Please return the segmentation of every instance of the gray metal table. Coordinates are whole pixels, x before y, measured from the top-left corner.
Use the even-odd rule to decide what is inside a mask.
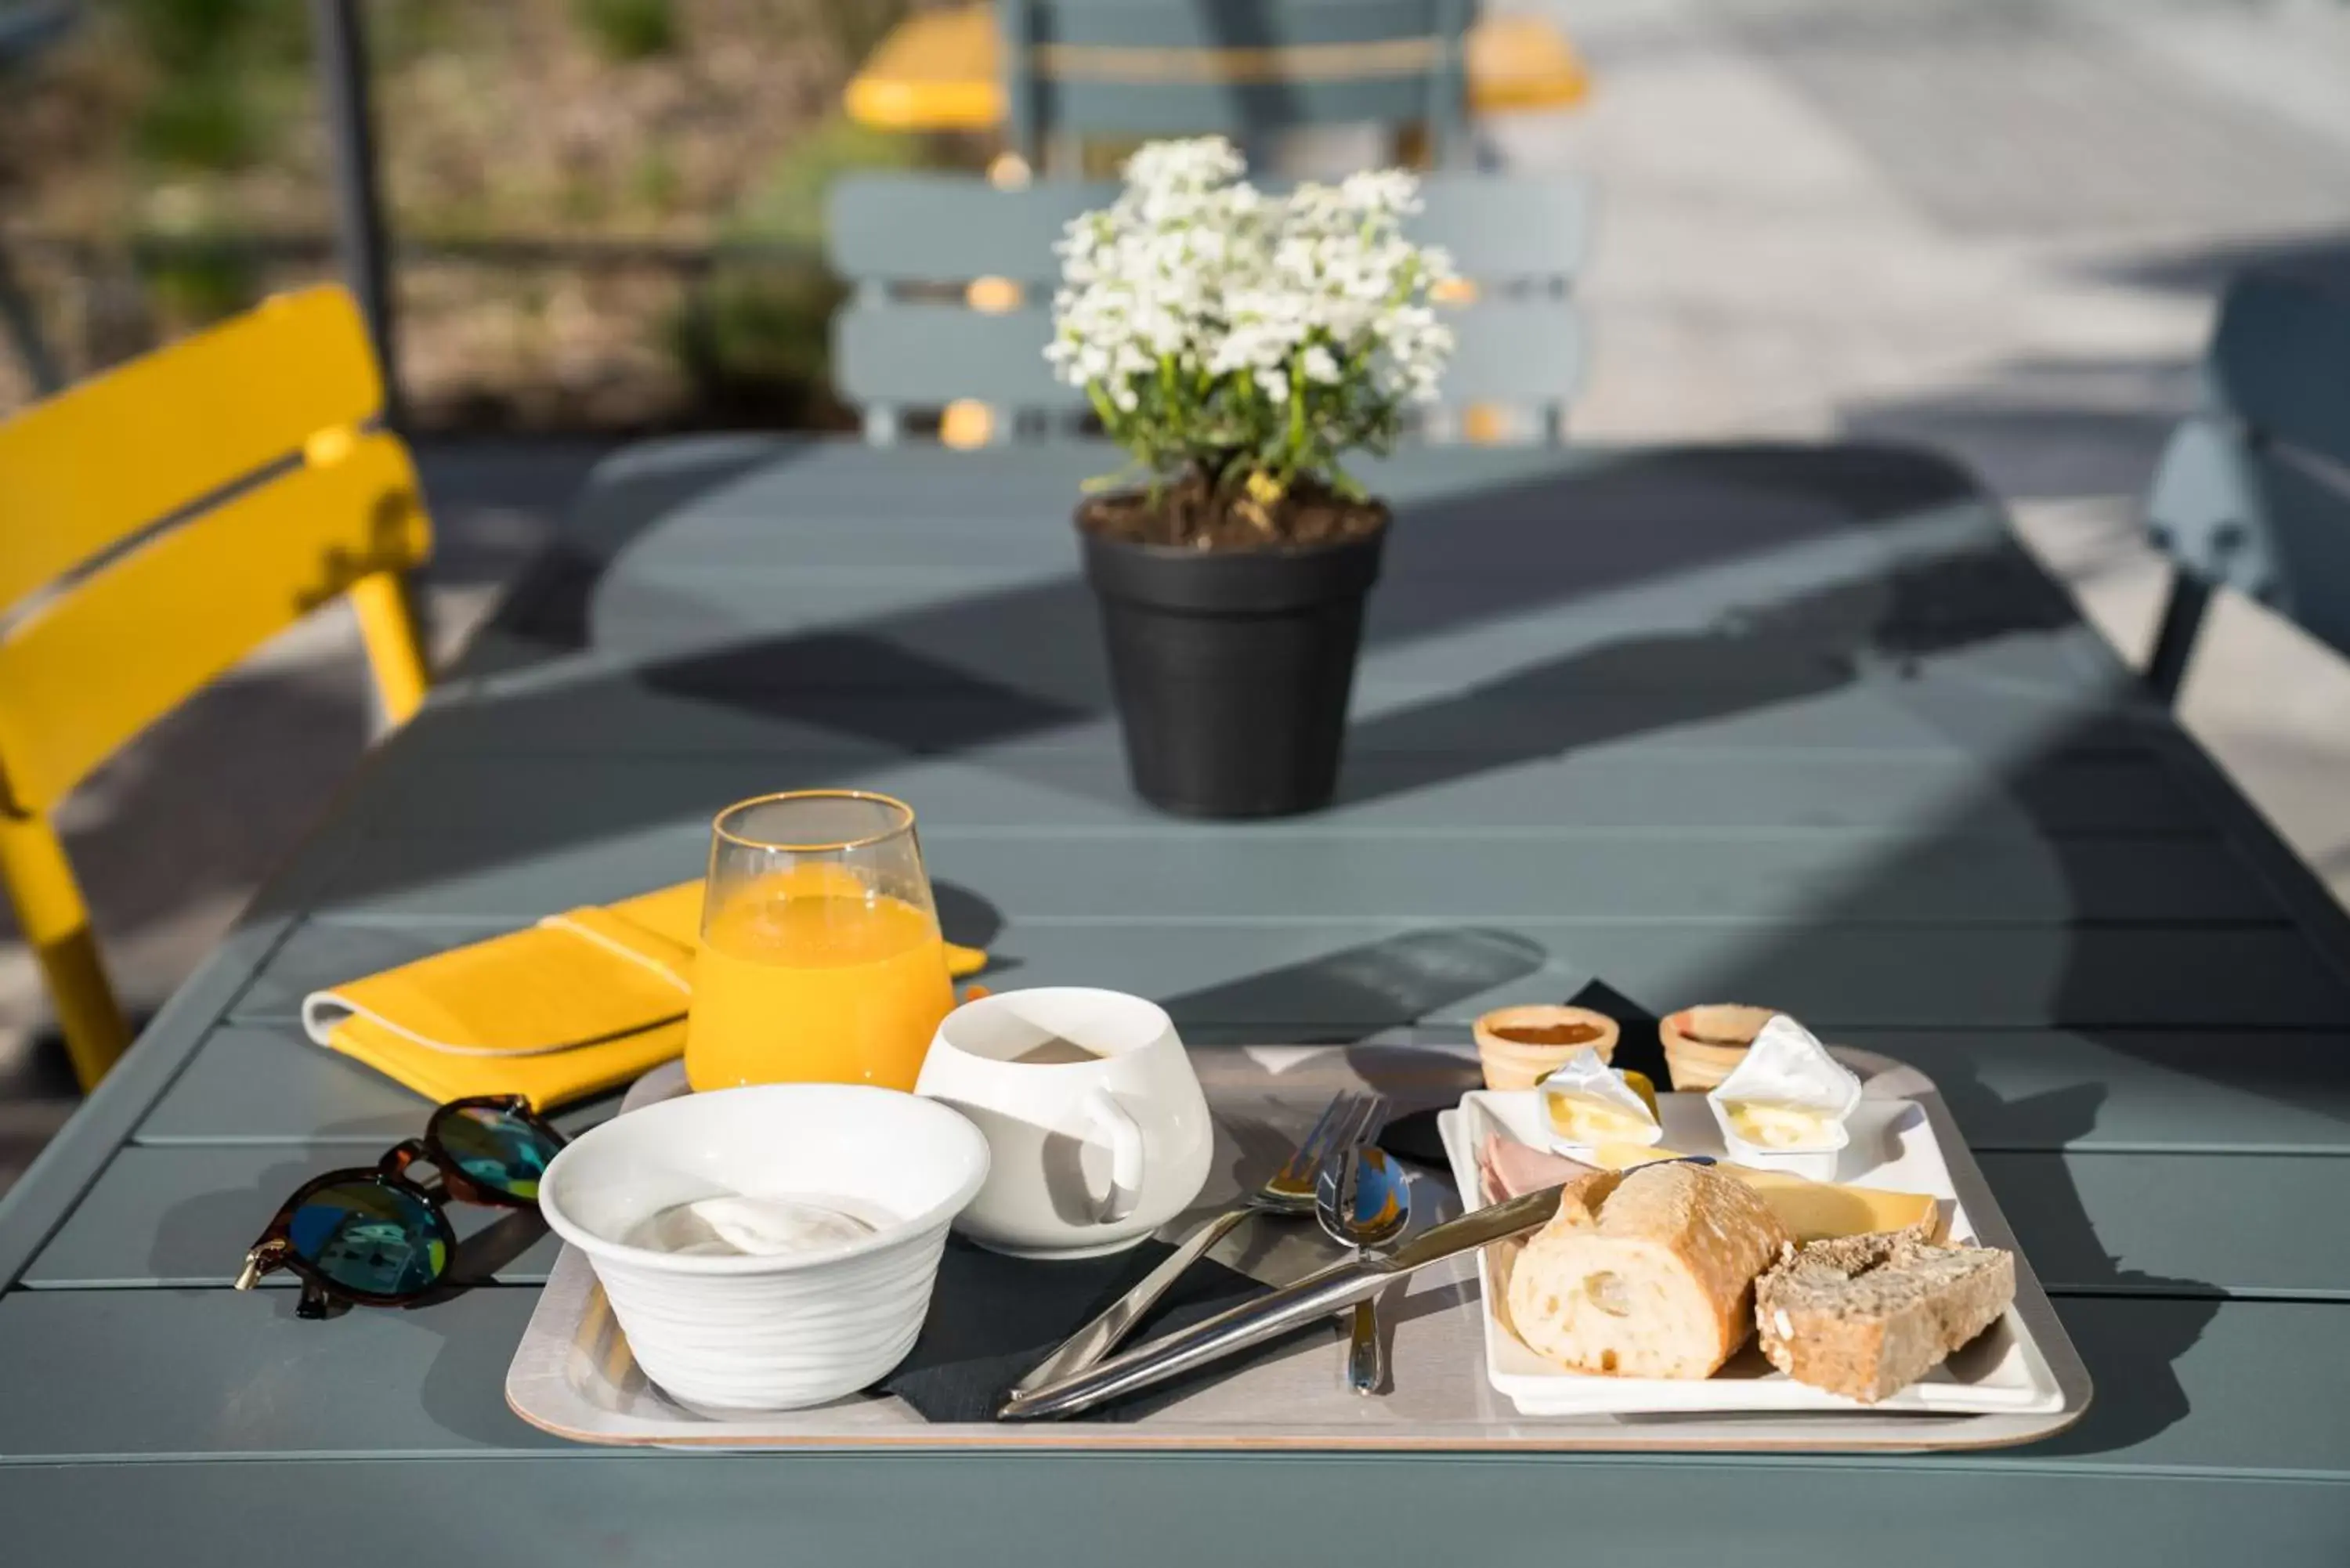
[[[2333,905],[2027,560],[1964,476],[1919,455],[1860,449],[1413,454],[1375,472],[1402,514],[1369,630],[1343,803],[1305,821],[1218,826],[1156,818],[1128,797],[1066,514],[1097,452],[892,452],[740,439],[642,447],[602,470],[561,541],[415,724],[373,759],[322,830],[0,1210],[0,1536],[26,1561],[224,1563],[284,1550],[342,1562],[984,1563],[1248,1560],[1549,1561],[1569,1539],[1590,1562],[2207,1562],[2258,1552],[2265,1568],[2350,1556],[2350,941]],[[1938,1078],[2097,1380],[2096,1406],[2070,1434],[2029,1449],[1909,1459],[984,1455],[677,1456],[567,1448],[507,1414],[500,1380],[551,1257],[544,1243],[444,1307],[299,1324],[288,1291],[239,1297],[225,1287],[254,1226],[304,1173],[382,1147],[420,1125],[413,1097],[301,1042],[293,1010],[302,991],[539,915],[696,873],[712,806],[756,789],[868,784],[916,802],[951,935],[987,941],[1020,981],[1090,981],[1165,998],[1194,1042],[1461,1035],[1476,1011],[1603,983],[1653,1009],[1730,997],[1768,1000]]]

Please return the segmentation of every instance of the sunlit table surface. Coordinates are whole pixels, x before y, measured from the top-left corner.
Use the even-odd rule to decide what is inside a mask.
[[[983,131],[997,128],[1005,117],[1000,69],[1000,36],[992,6],[972,5],[916,13],[889,32],[847,87],[844,102],[850,118],[874,128],[898,130]],[[1502,14],[1482,18],[1471,27],[1465,47],[1469,110],[1477,115],[1568,108],[1579,103],[1589,90],[1588,78],[1567,38],[1547,18],[1525,14]]]
[[[614,457],[452,679],[366,764],[324,823],[0,1210],[0,1560],[28,1564],[826,1564],[1537,1563],[1852,1565],[2324,1564],[2350,1561],[2350,942],[2342,916],[2164,710],[2151,704],[1963,472],[1918,452],[1846,446],[1580,453],[1504,448],[1412,452],[1363,471],[1398,516],[1370,616],[1339,802],[1298,820],[1218,825],[1157,816],[1128,793],[1068,508],[1110,454],[1079,446],[952,452],[742,437],[660,441]],[[1163,1000],[1197,1051],[1262,1042],[1461,1041],[1480,1011],[1604,987],[1651,1012],[1700,1001],[1764,1001],[1934,1077],[2096,1383],[2082,1423],[2031,1448],[1931,1456],[857,1452],[688,1456],[567,1445],[507,1411],[502,1380],[555,1255],[543,1239],[444,1305],[301,1323],[291,1289],[229,1290],[244,1245],[297,1182],[419,1132],[424,1104],[300,1034],[304,992],[535,919],[697,874],[713,807],[760,790],[868,785],[915,804],[949,935],[990,948],[1001,984],[1096,983]],[[1407,972],[1375,957],[1449,931],[1523,963]],[[1396,1401],[1475,1366],[1399,1365]],[[1344,1376],[1335,1338],[1297,1348]]]

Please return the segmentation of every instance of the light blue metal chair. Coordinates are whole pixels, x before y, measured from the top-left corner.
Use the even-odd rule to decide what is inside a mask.
[[[1470,18],[1469,0],[997,0],[1009,144],[1038,168],[1046,144],[1065,139],[1222,133],[1255,151],[1270,134],[1303,128],[1358,123],[1425,128],[1430,162],[1438,166],[1465,134],[1464,39]]]
[[[2177,567],[2145,680],[2164,702],[2176,701],[2214,587],[2229,587],[2287,617],[2312,635],[2350,656],[2350,276],[2277,272],[2248,275],[2230,284],[2205,364],[2208,405],[2176,431],[2158,464],[2147,504],[2148,535]]]
[[[1051,336],[1049,302],[1058,268],[1051,247],[1070,218],[1115,199],[1114,183],[1047,182],[1007,192],[973,178],[927,173],[847,176],[830,192],[826,236],[830,265],[856,291],[833,321],[834,389],[862,410],[867,439],[880,444],[899,439],[907,416],[971,400],[1003,413],[991,422],[993,439],[1075,430],[1088,409],[1083,391],[1056,382],[1041,353]],[[1550,176],[1438,175],[1423,182],[1424,210],[1412,222],[1414,237],[1448,247],[1461,275],[1476,285],[1474,300],[1449,312],[1458,346],[1444,382],[1446,409],[1495,404],[1531,411],[1546,440],[1563,440],[1566,407],[1582,384],[1585,333],[1569,289],[1587,254],[1592,218],[1586,185]],[[995,297],[966,286],[985,278]],[[972,298],[1007,308],[972,308]]]

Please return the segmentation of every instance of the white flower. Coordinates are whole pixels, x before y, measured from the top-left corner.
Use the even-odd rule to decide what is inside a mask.
[[[1239,153],[1221,137],[1149,143],[1128,161],[1126,187],[1110,207],[1074,220],[1058,244],[1064,284],[1054,298],[1055,337],[1045,354],[1059,379],[1089,388],[1120,417],[1110,430],[1157,459],[1225,463],[1236,451],[1291,473],[1329,467],[1345,449],[1391,435],[1401,406],[1434,397],[1453,337],[1428,304],[1430,288],[1454,275],[1449,256],[1406,238],[1401,223],[1418,208],[1417,180],[1400,170],[1359,173],[1336,185],[1306,183],[1285,198],[1268,197],[1244,182]],[[1302,400],[1302,419],[1285,406]]]

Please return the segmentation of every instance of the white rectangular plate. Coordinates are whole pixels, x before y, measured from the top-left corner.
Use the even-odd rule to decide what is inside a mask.
[[[1537,1355],[1517,1338],[1492,1309],[1491,1248],[1477,1260],[1486,1376],[1525,1416],[1808,1411],[2043,1414],[2064,1408],[2064,1393],[2022,1318],[2012,1306],[1984,1334],[1913,1386],[1872,1407],[1796,1382],[1770,1365],[1752,1341],[1718,1373],[1708,1379],[1655,1379],[1587,1375],[1564,1369]],[[1845,1183],[1930,1195],[1943,1200],[1953,1241],[1976,1241],[1980,1235],[1959,1196],[1932,1122],[1916,1102],[1870,1094],[1847,1123],[1853,1140],[1841,1158],[1835,1179]],[[1538,1147],[1554,1147],[1534,1090],[1511,1093],[1472,1092],[1438,1119],[1456,1183],[1465,1194],[1477,1190],[1476,1152],[1491,1131]],[[1658,1096],[1664,1147],[1687,1154],[1726,1158],[1723,1140],[1701,1095],[1665,1094]]]

